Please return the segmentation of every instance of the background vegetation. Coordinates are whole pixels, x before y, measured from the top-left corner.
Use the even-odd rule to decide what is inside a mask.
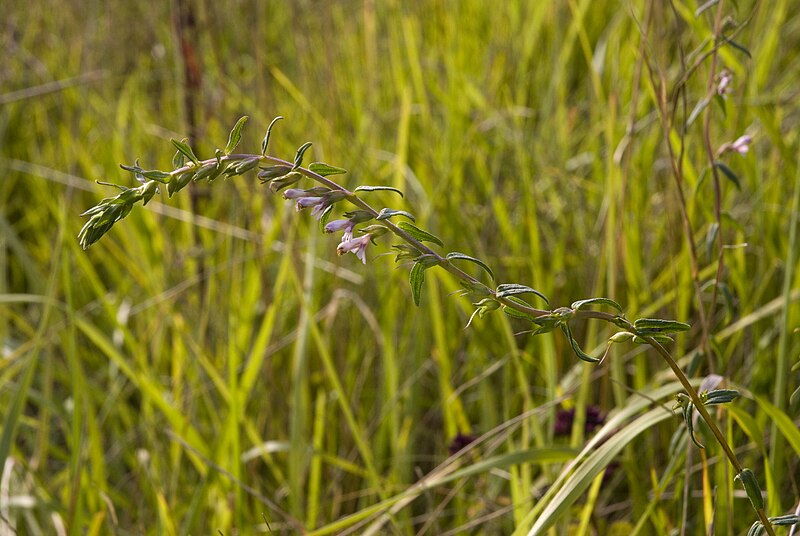
[[[177,33],[178,7],[167,2],[10,2],[0,28],[0,303],[0,459],[0,534],[250,534],[254,533],[525,534],[548,507],[556,533],[745,534],[755,517],[709,437],[706,452],[690,447],[680,420],[666,414],[679,387],[661,360],[639,347],[615,349],[599,368],[576,360],[561,336],[515,335],[527,327],[497,313],[463,328],[473,308],[445,272],[429,271],[420,308],[411,302],[407,267],[395,265],[386,242],[368,252],[368,265],[335,254],[335,240],[319,234],[314,222],[249,177],[203,185],[135,211],[89,251],[79,250],[80,213],[111,193],[93,180],[128,183],[118,164],[140,159],[145,168],[169,168],[172,139],[194,134],[195,151],[210,158],[240,114],[250,116],[241,146],[254,153],[272,116],[286,116],[273,133],[270,153],[290,159],[301,142],[315,142],[308,158],[348,168],[345,185],[387,184],[407,192],[402,205],[390,194],[371,194],[376,205],[410,210],[452,250],[479,256],[493,266],[500,282],[520,282],[544,291],[556,306],[599,294],[621,302],[630,318],[657,314],[695,324],[671,349],[699,379],[714,371],[746,394],[718,417],[732,444],[766,490],[769,514],[791,512],[798,504],[798,411],[789,402],[799,376],[790,369],[798,354],[795,256],[800,68],[800,16],[787,0],[724,2],[723,12],[745,26],[734,38],[751,53],[723,46],[718,63],[735,77],[724,111],[712,103],[711,137],[715,148],[748,132],[755,138],[750,154],[725,156],[742,185],[722,179],[722,236],[726,245],[722,292],[702,291],[706,305],[717,295],[711,356],[702,354],[691,258],[648,64],[659,67],[671,91],[682,78],[681,54],[693,61],[709,50],[716,7],[696,16],[696,3],[593,0],[526,2],[368,0],[269,2],[194,2],[195,22]],[[686,132],[683,188],[696,242],[701,285],[714,279],[718,262],[713,240],[714,192],[699,119]],[[590,436],[595,422],[618,415],[611,427],[628,443],[619,456],[596,462],[607,469],[588,489],[561,503],[543,495]],[[686,109],[674,111],[678,124],[706,94],[709,64],[706,60],[686,82]],[[585,348],[604,344],[605,327],[575,326]],[[187,58],[197,80],[195,89],[185,78]],[[482,438],[450,461],[449,455],[484,433]]]

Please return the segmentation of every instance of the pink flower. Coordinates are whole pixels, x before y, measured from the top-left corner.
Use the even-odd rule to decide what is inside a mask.
[[[300,197],[306,196],[305,190],[301,189],[293,188],[291,189],[287,189],[283,194],[283,199],[296,199]]]
[[[298,197],[296,203],[296,210],[299,211],[311,207],[317,207],[323,202],[324,198],[312,196],[313,197]]]
[[[356,223],[348,219],[340,219],[338,220],[334,220],[326,224],[324,228],[324,233],[332,233],[340,231],[344,231],[342,242],[353,239],[353,231]]]
[[[733,80],[732,72],[725,70],[719,74],[717,81],[717,94],[724,97],[724,96],[732,91],[731,84]]]
[[[332,204],[328,199],[324,199],[321,203],[315,205],[311,213],[315,219],[320,220],[323,215],[326,211]]]
[[[365,265],[366,263],[365,250],[371,239],[371,234],[366,234],[357,238],[352,238],[348,240],[344,240],[337,246],[337,255],[343,255],[348,252],[353,252]]]
[[[730,144],[730,150],[735,151],[744,156],[749,150],[749,146],[752,141],[752,137],[749,135],[743,135]]]

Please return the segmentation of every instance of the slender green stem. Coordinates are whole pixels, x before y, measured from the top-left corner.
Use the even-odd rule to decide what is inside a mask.
[[[740,462],[717,425],[708,412],[702,400],[680,367],[667,350],[657,341],[651,337],[644,337],[648,344],[656,350],[668,364],[686,391],[693,403],[695,408],[709,428],[728,459],[738,474],[742,472],[744,468]],[[764,510],[759,507],[756,512],[760,521],[770,536],[775,536],[774,530]]]
[[[496,291],[477,279],[458,268],[447,259],[404,230],[387,219],[377,221],[389,231],[424,255],[434,259],[436,265],[440,266],[458,279],[468,287],[488,296],[507,307],[535,318],[558,313],[568,319],[599,319],[613,324],[637,334],[636,326],[620,315],[615,315],[599,311],[564,308],[552,311],[537,309],[498,295]],[[167,182],[182,174],[205,165],[216,163],[225,164],[238,161],[256,159],[260,161],[293,168],[303,175],[334,191],[340,192],[347,201],[375,218],[379,217],[379,212],[353,192],[334,181],[307,168],[296,166],[290,162],[272,156],[248,154],[230,154],[219,158],[205,160],[173,170],[168,174],[170,179],[162,181],[145,181],[137,190],[132,202],[144,199],[144,192],[153,192],[158,182]],[[667,363],[683,386],[699,414],[706,423],[737,473],[741,473],[744,469],[722,433],[706,409],[703,401],[673,357],[654,337],[642,335],[643,339],[658,352]],[[755,509],[760,521],[770,536],[774,536],[774,530],[763,509]]]

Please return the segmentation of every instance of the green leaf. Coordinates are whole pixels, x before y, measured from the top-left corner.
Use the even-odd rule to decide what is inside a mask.
[[[760,487],[754,474],[749,468],[745,468],[734,478],[741,482],[754,509],[758,510],[764,508],[764,502]]]
[[[759,521],[755,521],[757,522],[754,522],[747,534],[747,536],[760,536],[764,533],[764,528],[761,522]]]
[[[249,116],[242,116],[237,122],[229,134],[229,138],[224,151],[225,155],[230,155],[239,143],[241,139],[241,131],[244,124],[247,120]]]
[[[524,527],[533,524],[527,534],[531,536],[542,535],[560,519],[567,515],[577,500],[581,498],[594,480],[619,454],[627,445],[631,444],[637,436],[671,416],[660,407],[651,410],[625,425],[617,419],[606,424],[586,446],[573,463],[563,471],[558,479],[548,490],[545,495],[526,516],[516,534],[526,534]],[[608,429],[608,424],[614,424],[617,428],[616,432],[608,432],[614,435],[603,434],[602,431]],[[595,443],[594,438],[605,440],[602,444]]]
[[[210,182],[214,180],[221,172],[218,166],[214,163],[208,163],[199,168],[194,175],[193,179],[195,182],[206,179]]]
[[[790,397],[790,406],[793,410],[793,411],[797,412],[798,405],[799,407],[800,405],[800,385],[792,394]]]
[[[425,268],[422,263],[415,263],[410,272],[410,283],[412,290],[412,296],[416,306],[420,306],[420,300]]]
[[[600,359],[591,356],[585,353],[580,347],[577,342],[572,335],[571,331],[569,327],[568,323],[564,322],[559,324],[559,326],[564,334],[566,335],[575,354],[582,360],[592,363],[598,363]]]
[[[168,173],[158,170],[152,170],[150,171],[142,171],[141,175],[148,179],[156,181],[164,184],[168,182],[167,180],[171,175]]]
[[[692,111],[689,116],[686,122],[686,128],[688,128],[700,115],[704,109],[708,106],[710,102],[707,98],[703,98],[697,103]]]
[[[320,231],[324,232],[325,227],[329,219],[333,209],[333,205],[329,205],[324,210],[319,219],[319,223]]]
[[[172,163],[173,169],[177,169],[182,168],[185,164],[185,154],[180,151],[176,151],[176,152],[172,159]]]
[[[663,334],[687,331],[692,327],[687,324],[673,320],[643,318],[635,321],[634,326],[638,335],[645,336],[656,334]]]
[[[693,418],[694,404],[690,402],[684,406],[683,411],[683,416],[688,432],[689,436],[692,441],[697,447],[701,449],[705,449],[704,445],[699,442],[696,437],[694,430],[694,422]]]
[[[548,304],[550,304],[548,298],[540,292],[530,287],[519,284],[500,284],[496,290],[496,297],[501,298],[522,294],[531,293],[539,297]]]
[[[373,216],[371,212],[364,210],[356,210],[352,211],[346,212],[342,215],[349,220],[354,223],[362,223],[373,219]]]
[[[752,56],[750,52],[746,47],[739,43],[731,39],[727,39],[727,43],[744,54],[749,58],[752,59]]]
[[[250,158],[246,158],[240,161],[236,164],[231,167],[232,175],[240,175],[245,173],[257,167],[260,161],[260,157],[252,157]]]
[[[396,210],[388,208],[383,208],[375,219],[380,220],[386,220],[395,216],[403,216],[408,218],[412,221],[416,221],[415,220],[414,216],[408,212],[400,210]]]
[[[331,175],[342,174],[347,173],[347,170],[329,165],[321,162],[314,162],[309,165],[308,169],[313,172],[324,177]]]
[[[768,416],[770,421],[774,423],[798,456],[800,456],[800,429],[793,423],[792,419],[783,411],[765,399],[758,396],[754,396],[757,403]]]
[[[261,145],[261,154],[266,156],[267,149],[271,134],[271,131],[276,122],[283,119],[282,115],[273,119],[269,125],[264,138]]]
[[[431,254],[426,253],[420,255],[413,259],[416,263],[421,265],[426,269],[439,264],[440,260],[438,256]]]
[[[491,277],[494,281],[495,277],[494,274],[490,267],[482,261],[478,259],[459,252],[451,252],[446,255],[446,259],[449,261],[456,260],[465,260],[476,264],[483,268]],[[439,244],[441,246],[443,245],[440,241]]]
[[[708,258],[712,258],[713,252],[713,247],[717,237],[719,229],[719,222],[713,222],[709,227],[706,236],[706,254]]]
[[[167,184],[167,188],[168,196],[171,197],[177,192],[185,187],[191,181],[194,176],[194,172],[191,170],[187,170],[173,177]]]
[[[793,514],[787,514],[782,516],[770,517],[769,519],[772,524],[778,526],[791,526],[800,523],[800,516]]]
[[[731,389],[718,389],[709,392],[704,395],[704,405],[715,405],[728,403],[734,400],[740,396],[739,391]]]
[[[379,186],[363,185],[358,187],[354,190],[355,192],[364,191],[368,192],[379,191],[391,191],[403,197],[403,193],[398,189],[393,187],[387,186]]]
[[[724,118],[728,117],[727,116],[727,106],[725,98],[721,95],[717,94],[714,97],[714,101],[716,102],[722,113]]]
[[[576,301],[571,304],[571,308],[576,310],[580,310],[589,305],[599,304],[608,305],[612,307],[621,312],[623,311],[620,305],[616,302],[610,299],[606,298],[599,297],[597,298],[592,298]]]
[[[0,435],[0,455],[4,461],[13,454],[16,432],[20,423],[24,423],[25,408],[30,394],[37,392],[32,387],[36,375],[36,371],[41,360],[40,355],[42,343],[38,341],[34,347],[26,364],[20,359],[20,367],[24,366],[25,370],[16,379],[15,388],[6,393],[7,398],[3,418],[3,426]],[[0,478],[2,478],[4,469],[12,467],[4,462],[0,469]],[[84,250],[100,237],[81,244]],[[37,337],[32,340],[36,341],[42,337]]]
[[[406,232],[414,238],[420,241],[426,241],[434,243],[442,247],[444,246],[442,241],[437,237],[421,229],[410,223],[402,221],[396,225],[401,229]]]
[[[303,158],[306,151],[312,146],[312,142],[307,142],[298,148],[295,156],[293,165],[292,170],[293,171],[299,168],[302,164]]]
[[[291,172],[291,168],[289,166],[281,165],[274,165],[261,168],[261,170],[257,175],[259,179],[263,182],[270,181],[284,176]]]
[[[715,166],[735,185],[737,189],[741,190],[741,185],[738,177],[734,171],[726,165],[720,161],[716,161]]]
[[[195,165],[199,165],[200,161],[194,153],[190,146],[186,142],[186,137],[184,140],[180,141],[173,139],[170,140],[177,150],[183,154],[192,161]]]

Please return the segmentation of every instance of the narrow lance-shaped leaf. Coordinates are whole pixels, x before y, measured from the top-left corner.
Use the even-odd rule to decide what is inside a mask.
[[[362,191],[370,192],[377,191],[390,191],[396,193],[402,197],[403,197],[402,191],[396,188],[388,186],[381,186],[363,185],[358,187],[353,191],[357,192]]]
[[[444,246],[443,242],[436,236],[421,229],[410,223],[402,221],[396,225],[401,229],[406,232],[414,238],[420,241],[426,241],[434,243],[442,247]]]
[[[706,253],[707,257],[712,258],[713,252],[713,248],[718,234],[719,228],[719,222],[713,222],[709,227],[708,231],[706,235]]]
[[[740,396],[739,391],[731,389],[718,389],[706,393],[704,397],[704,405],[715,405],[728,403],[734,400]]]
[[[764,509],[764,501],[761,493],[761,489],[752,470],[745,468],[734,478],[741,482],[754,509]]]
[[[458,252],[452,252],[446,255],[446,259],[449,261],[456,260],[463,260],[471,262],[478,265],[486,271],[491,277],[494,281],[495,277],[494,274],[490,267],[482,261],[478,259],[462,253]]]
[[[774,525],[779,526],[789,526],[796,525],[800,523],[800,516],[793,514],[788,514],[786,515],[778,516],[769,518],[770,522]]]
[[[273,126],[280,120],[284,118],[281,116],[276,116],[271,122],[268,127],[264,138],[261,145],[261,154],[266,155],[267,150]]]
[[[690,402],[683,408],[683,417],[688,430],[689,436],[692,441],[698,448],[703,449],[705,448],[704,445],[699,442],[696,437],[694,429],[694,423],[693,416],[694,404]]]
[[[752,56],[750,52],[746,47],[739,43],[731,39],[727,39],[728,44],[729,44],[734,48],[738,50],[744,54],[749,58],[750,58],[751,60]]]
[[[412,290],[412,294],[413,300],[416,306],[420,306],[421,291],[424,280],[424,275],[425,267],[420,263],[415,263],[410,272],[410,283]]]
[[[310,164],[308,168],[311,171],[321,176],[325,177],[330,175],[343,174],[347,173],[347,170],[329,165],[321,162],[315,162]]]
[[[582,360],[592,363],[598,363],[600,359],[591,356],[584,352],[580,347],[577,342],[572,335],[571,331],[569,327],[568,323],[564,322],[559,324],[562,331],[568,339],[571,346],[575,354]]]
[[[764,527],[760,521],[753,522],[753,524],[747,534],[747,536],[761,536],[764,532]]]
[[[195,165],[199,165],[200,161],[194,153],[190,146],[186,143],[186,139],[179,141],[171,138],[171,142],[176,148],[179,151],[192,161]]]
[[[391,208],[383,208],[375,219],[380,220],[386,220],[393,217],[398,216],[403,216],[409,218],[411,221],[415,221],[415,217],[407,211],[390,209]]]
[[[302,164],[303,158],[306,151],[312,146],[312,142],[306,142],[300,147],[298,149],[296,153],[292,169],[292,171],[297,170]]]
[[[741,186],[739,178],[733,170],[725,164],[717,160],[714,165],[735,185],[737,189],[741,190]]]
[[[658,333],[663,334],[677,332],[681,332],[689,330],[691,326],[687,324],[673,320],[643,318],[635,321],[634,323],[634,327],[639,335],[645,336]]]
[[[708,105],[710,102],[710,100],[706,98],[702,98],[696,105],[690,114],[686,122],[686,127],[692,125],[697,118]]]
[[[172,163],[173,169],[177,169],[182,168],[185,164],[185,154],[178,149],[172,159]]]
[[[577,301],[572,303],[571,306],[572,309],[580,310],[590,305],[608,305],[612,307],[621,312],[623,312],[622,307],[616,302],[608,298],[597,297],[599,298],[591,298]]]
[[[230,155],[239,143],[241,139],[241,131],[244,124],[247,120],[249,116],[242,116],[237,122],[229,134],[229,138],[224,151],[225,155]]]
[[[147,171],[142,171],[141,175],[148,179],[158,182],[163,183],[167,183],[170,177],[169,173],[158,170],[151,170]]]
[[[500,284],[496,290],[496,297],[501,298],[516,295],[531,293],[537,296],[549,304],[549,301],[547,297],[539,291],[527,286],[519,284]]]

